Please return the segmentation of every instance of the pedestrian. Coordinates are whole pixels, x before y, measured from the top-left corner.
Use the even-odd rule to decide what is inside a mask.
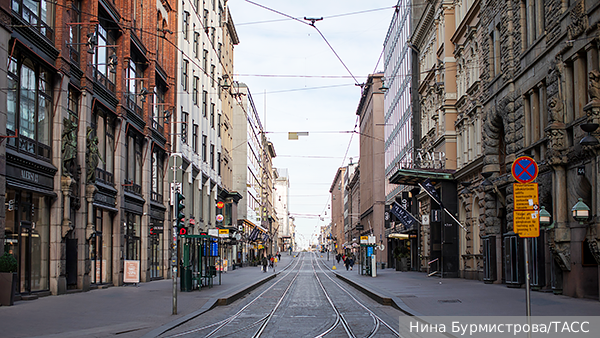
[[[349,257],[349,260],[350,270],[352,270],[354,263],[354,259],[353,257]]]
[[[269,267],[273,269],[274,267],[274,260],[275,260],[274,256],[271,256],[269,260]]]
[[[263,272],[267,272],[267,268],[268,262],[267,258],[264,256],[263,255],[262,262]]]
[[[344,260],[344,264],[346,268],[347,272],[348,271],[350,263],[350,258],[348,257],[347,256]]]
[[[277,255],[278,257],[278,261],[282,260],[281,259],[281,255],[278,251]]]

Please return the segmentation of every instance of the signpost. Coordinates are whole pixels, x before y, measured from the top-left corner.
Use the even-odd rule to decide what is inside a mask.
[[[512,167],[512,175],[519,183],[513,184],[513,197],[514,201],[513,212],[513,224],[514,232],[518,234],[524,240],[524,250],[526,282],[526,314],[530,326],[531,309],[530,288],[529,261],[529,238],[539,237],[539,208],[538,187],[537,183],[529,183],[536,179],[538,175],[539,169],[536,162],[531,158],[527,156],[521,156],[514,161]],[[530,337],[530,331],[527,336]]]

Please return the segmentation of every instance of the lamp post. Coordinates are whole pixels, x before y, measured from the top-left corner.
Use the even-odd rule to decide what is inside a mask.
[[[590,212],[590,208],[584,203],[582,198],[578,198],[578,202],[574,205],[572,209],[571,208],[573,218],[581,224],[589,219]]]

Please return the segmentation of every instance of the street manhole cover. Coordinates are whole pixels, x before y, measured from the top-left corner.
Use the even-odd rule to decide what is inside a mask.
[[[443,303],[460,303],[462,302],[458,299],[449,299],[447,300],[438,300],[438,302]]]

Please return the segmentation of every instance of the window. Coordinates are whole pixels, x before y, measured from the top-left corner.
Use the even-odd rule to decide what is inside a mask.
[[[208,70],[208,50],[204,49],[203,52],[203,71],[206,73]]]
[[[188,144],[188,122],[189,114],[186,112],[182,112],[181,135],[182,142],[185,144]]]
[[[183,36],[185,40],[188,40],[188,36],[189,24],[190,14],[188,11],[184,11],[183,18],[183,26],[182,28],[183,32]]]
[[[202,160],[205,164],[207,161],[207,137],[208,136],[204,135],[202,137]]]
[[[161,14],[159,11],[157,14],[157,31],[158,33],[156,37],[156,61],[161,65],[165,65],[165,59],[168,54],[167,50],[165,50],[166,33],[168,30],[168,26],[166,20],[163,19]]]
[[[211,71],[210,75],[211,79],[210,78],[211,84],[211,85],[214,89],[215,85],[215,65],[211,65]]]
[[[115,140],[115,119],[113,115],[102,110],[98,109],[93,112],[92,127],[95,131],[98,138],[98,148],[101,159],[96,170],[96,180],[109,185],[114,185],[114,162]]]
[[[198,154],[198,124],[193,124],[193,138],[192,143],[194,153]]]
[[[125,235],[126,247],[124,259],[129,260],[139,260],[140,246],[140,236],[141,216],[129,212],[125,212],[125,226],[126,224]]]
[[[210,165],[211,169],[215,170],[215,147],[212,143],[210,146]]]
[[[199,7],[199,0],[194,0],[194,8],[196,13],[198,13]]]
[[[79,97],[80,95],[78,91],[71,87],[69,87],[68,90],[68,104],[67,108],[69,115],[70,120],[75,123],[78,123],[79,115],[78,117],[79,108]]]
[[[44,0],[32,1],[34,0],[12,0],[12,10],[18,14],[28,25],[28,27],[36,30],[48,39],[52,41],[54,37],[52,28],[54,24],[53,20],[54,18],[54,1]]]
[[[221,173],[221,154],[219,151],[217,154],[217,168],[218,174],[220,177]]]
[[[204,11],[204,28],[207,29],[208,27],[209,12],[206,8]]]
[[[194,35],[193,50],[195,58],[199,59],[199,48],[200,36],[199,32],[195,31],[194,30]]]
[[[203,96],[202,109],[202,113],[203,117],[206,117],[207,115],[207,107],[208,103],[207,102],[208,98],[208,94],[207,91],[203,91]]]
[[[96,81],[110,91],[114,93],[116,92],[115,81],[116,83],[116,63],[117,59],[115,47],[108,47],[116,44],[115,39],[112,32],[108,30],[100,23],[97,27],[96,35],[98,44],[94,56],[94,64]]]
[[[81,25],[67,25],[68,33],[68,42],[69,50],[71,61],[77,65],[79,65],[80,57],[80,45],[79,45],[81,38]],[[81,23],[81,1],[72,1],[70,15],[70,23]]]
[[[49,71],[43,68],[40,62],[34,62],[30,59],[15,52],[18,57],[9,57],[8,73],[7,108],[7,119],[6,126],[8,135],[15,135],[16,130],[20,131],[17,138],[8,139],[8,146],[18,147],[18,151],[26,153],[32,156],[39,157],[49,161],[51,157],[51,140],[50,136],[52,113],[52,78]]]
[[[131,132],[127,135],[125,147],[126,147],[128,161],[126,163],[125,190],[129,192],[141,195],[142,169],[142,157],[143,137],[133,132]]]
[[[197,106],[198,104],[199,95],[198,92],[199,81],[199,77],[194,76],[193,89],[193,93],[192,98],[193,104]]]
[[[144,71],[140,62],[133,55],[129,62],[127,70],[127,88],[128,92],[127,99],[127,107],[132,111],[136,112],[139,116],[143,116],[143,102],[145,102],[146,96],[148,94],[143,94],[142,90],[144,87],[144,81],[140,79],[144,78]]]
[[[164,162],[163,164],[164,153],[156,146],[152,156],[152,164],[151,173],[152,177],[151,188],[152,189],[151,200],[159,203],[163,203],[163,198],[162,193],[164,182],[164,175],[163,170]]]
[[[154,104],[152,108],[152,128],[160,132],[162,135],[164,131],[164,120],[167,118],[165,117],[169,112],[164,108],[168,108],[164,105],[165,101],[166,85],[161,81],[156,81],[156,87],[154,88],[153,99]]]
[[[185,92],[189,91],[188,90],[188,71],[189,61],[185,59],[183,59],[182,72],[182,87]]]
[[[221,58],[222,52],[222,44],[220,43],[218,43],[218,49],[217,51],[219,59]]]
[[[220,114],[218,114],[218,120],[217,129],[218,137],[221,137],[221,121],[222,115]]]
[[[524,49],[530,46],[543,34],[545,26],[544,0],[523,0],[521,3],[521,23]]]
[[[215,104],[213,103],[211,103],[210,118],[210,124],[211,128],[214,128],[215,126]]]

